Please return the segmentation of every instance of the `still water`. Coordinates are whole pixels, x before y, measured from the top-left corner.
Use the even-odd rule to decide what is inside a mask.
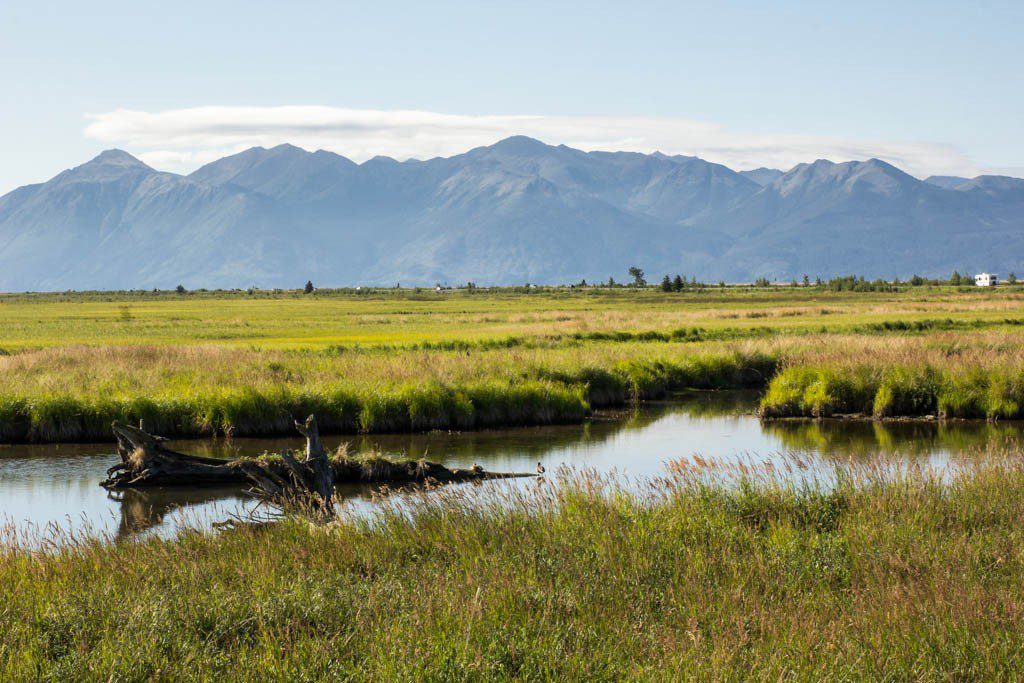
[[[1017,423],[879,423],[855,421],[793,421],[762,423],[754,414],[757,397],[746,392],[692,393],[670,402],[650,403],[630,411],[601,413],[586,424],[473,432],[324,437],[329,451],[348,441],[350,452],[376,450],[386,455],[416,459],[423,457],[449,466],[468,467],[476,463],[492,471],[533,472],[540,461],[550,473],[561,465],[640,477],[661,474],[667,462],[695,455],[720,462],[763,462],[796,454],[814,466],[857,457],[878,456],[940,462],[992,446],[1019,446],[1024,440],[1024,425]],[[28,539],[54,535],[54,530],[121,537],[145,533],[172,534],[183,526],[200,527],[249,512],[255,505],[241,487],[196,490],[164,489],[110,493],[98,486],[107,468],[119,461],[111,444],[53,444],[45,445],[0,445],[0,516],[9,532]],[[178,451],[200,455],[229,457],[304,446],[302,438],[284,439],[222,439],[179,441],[169,444]],[[370,508],[374,489],[369,486],[352,486],[338,489],[338,496],[355,514]]]

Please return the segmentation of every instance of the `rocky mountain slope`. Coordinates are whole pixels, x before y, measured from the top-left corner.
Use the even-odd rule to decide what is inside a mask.
[[[497,284],[623,279],[629,265],[640,265],[652,275],[683,273],[713,282],[855,273],[870,276],[947,275],[952,269],[1024,273],[1024,179],[991,176],[919,180],[882,161],[804,163],[786,172],[766,168],[742,173],[694,157],[581,151],[515,136],[454,157],[402,162],[380,157],[358,164],[332,152],[308,152],[290,145],[252,149],[211,163],[186,176],[158,172],[123,151],[112,150],[45,183],[19,188],[0,199],[0,291],[172,287],[294,287],[311,278],[319,285],[464,283]]]

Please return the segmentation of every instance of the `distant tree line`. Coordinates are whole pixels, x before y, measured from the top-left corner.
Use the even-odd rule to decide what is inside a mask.
[[[863,276],[857,276],[849,275],[829,279],[824,285],[826,289],[833,291],[874,292],[889,292],[898,290],[898,285],[881,279],[877,279],[873,281],[869,281]]]
[[[697,280],[695,276],[691,276],[689,280],[677,274],[672,278],[665,274],[660,286],[660,289],[665,292],[680,292],[688,290],[700,290],[706,288],[706,284]]]
[[[974,278],[955,270],[948,279],[936,278],[925,278],[915,274],[907,280],[900,279],[886,280],[879,278],[869,280],[863,275],[846,275],[833,277],[824,281],[817,275],[813,280],[806,273],[800,279],[794,278],[780,286],[814,288],[840,292],[893,292],[906,287],[929,286],[973,286]],[[585,279],[575,284],[540,286],[528,283],[518,286],[502,286],[485,288],[513,293],[532,293],[542,289],[559,288],[577,289],[596,288],[649,288],[645,270],[637,266],[630,266],[627,270],[629,279],[623,282],[616,281],[614,277],[609,277],[606,282],[590,283]],[[702,291],[713,287],[694,276],[685,277],[680,274],[670,275],[666,274],[655,287],[664,293],[675,293],[689,291]],[[450,286],[437,283],[433,289],[439,292],[454,289],[464,290],[470,293],[478,291],[482,288],[476,282],[470,281],[461,286]],[[766,277],[762,276],[755,279],[752,286],[756,288],[767,288],[779,285]],[[1017,284],[1017,277],[1011,272],[1002,281],[1007,284]],[[303,291],[307,294],[315,291],[311,281],[307,281]],[[360,288],[356,287],[356,291],[369,292],[376,287]],[[718,281],[717,286],[724,289],[727,285],[724,281]],[[423,291],[422,287],[414,287],[415,292]],[[401,284],[395,284],[394,289],[401,289]],[[185,292],[184,288],[179,286],[179,293]],[[736,284],[731,286],[747,286],[751,285]]]
[[[776,283],[763,276],[756,278],[751,285],[756,288],[767,288],[775,286],[813,287],[830,291],[871,292],[890,292],[909,287],[936,286],[974,287],[974,277],[954,270],[949,278],[926,278],[915,274],[905,281],[897,277],[889,281],[879,278],[868,280],[864,275],[846,275],[833,277],[825,281],[818,277],[813,280],[805,273],[800,279],[793,278],[787,283]],[[619,283],[611,276],[605,283],[589,283],[585,278],[576,284],[560,285],[537,285],[528,283],[518,286],[494,286],[482,287],[472,280],[461,286],[437,283],[433,289],[438,292],[456,289],[473,293],[482,289],[502,291],[512,293],[530,293],[552,289],[621,288],[625,287],[642,289],[652,287],[666,293],[675,293],[687,291],[704,291],[712,286],[692,275],[688,278],[679,274],[663,276],[659,284],[649,285],[644,270],[638,266],[630,266],[627,271],[630,280]],[[402,289],[400,282],[389,288],[372,286],[332,288],[328,290],[318,290],[311,280],[307,281],[300,291],[308,295],[320,291],[324,292],[368,294],[373,291],[383,291],[387,289]],[[290,291],[279,288],[260,290],[255,285],[245,290],[236,289],[212,290],[201,288],[192,291],[203,294],[213,291],[237,292],[244,291],[249,295],[275,295]],[[1017,285],[1018,277],[1011,270],[1000,282],[1007,285]],[[179,284],[172,290],[180,295],[191,294],[190,290]],[[429,288],[418,286],[407,288],[419,294]],[[737,283],[729,286],[750,288],[751,284]],[[123,290],[132,293],[144,293],[149,290]],[[718,281],[717,286],[724,289],[727,285],[724,281]],[[158,294],[162,291],[154,288],[151,293]],[[75,290],[68,290],[66,294],[72,294]]]

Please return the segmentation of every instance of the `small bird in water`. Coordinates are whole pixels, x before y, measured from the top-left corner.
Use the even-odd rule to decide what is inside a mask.
[[[539,462],[538,461],[536,470],[538,474],[544,474],[546,470],[545,469],[541,462]]]
[[[471,468],[473,472],[479,474],[484,472],[484,468],[478,464],[474,463]]]

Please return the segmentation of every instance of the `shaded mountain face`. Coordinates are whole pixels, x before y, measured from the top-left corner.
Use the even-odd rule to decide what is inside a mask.
[[[627,267],[638,264],[652,274],[694,274],[703,279],[731,281],[854,273],[870,276],[945,275],[954,270],[1024,271],[1024,180],[1002,177],[916,179],[882,161],[802,164],[786,172],[766,168],[742,173],[694,157],[581,151],[519,136],[448,158],[402,162],[380,157],[359,165],[333,152],[309,152],[289,145],[253,149],[215,161],[186,176],[158,172],[126,153],[114,149],[45,183],[23,187],[0,198],[0,291],[172,287],[295,287],[310,278],[319,285],[465,283],[510,284],[624,279]]]
[[[931,176],[925,179],[925,182],[945,189],[956,189],[961,185],[970,181],[970,179],[956,176]]]
[[[799,165],[714,220],[717,227],[733,236],[733,243],[721,257],[729,261],[732,270],[768,277],[788,277],[846,272],[891,278],[916,273],[942,277],[959,268],[961,272],[1022,270],[1024,239],[1024,191],[1001,187],[994,195],[964,190],[962,184],[951,190],[921,181],[884,162],[874,159],[864,162],[833,163],[825,160]]]
[[[752,170],[742,171],[739,174],[753,181],[759,185],[764,186],[770,184],[785,173],[781,170],[763,167]]]
[[[587,153],[564,146],[552,147],[523,136],[517,136],[488,147],[479,148],[453,159],[505,170],[519,175],[543,178],[562,190],[593,198],[625,210],[645,214],[673,223],[690,219],[724,208],[734,201],[750,194],[757,188],[756,183],[725,167],[693,157],[600,152]]]

